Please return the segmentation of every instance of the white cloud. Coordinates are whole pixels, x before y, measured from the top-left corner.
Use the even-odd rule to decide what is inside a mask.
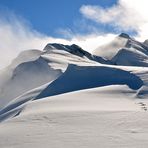
[[[81,47],[89,52],[91,52],[99,46],[100,46],[111,41],[116,35],[117,34],[111,34],[107,33],[109,34],[100,35],[94,34],[82,36],[77,36],[72,38],[71,43],[77,44],[77,45],[81,46]]]
[[[143,39],[147,38],[148,36],[148,30],[147,28],[148,24],[148,20],[147,13],[148,15],[148,10],[147,6],[148,2],[147,0],[118,0],[117,4],[116,4],[111,7],[107,8],[99,7],[101,6],[84,5],[80,8],[80,12],[82,13],[85,18],[90,19],[98,23],[101,23],[111,25],[120,29],[118,30],[129,31],[137,31],[138,35],[138,38]]]
[[[14,15],[12,12],[7,14],[7,16],[3,15],[4,16],[0,15],[0,69],[4,68],[6,66],[22,51],[28,49],[38,49],[42,50],[46,45],[48,43],[55,43],[72,44],[76,44],[87,50],[91,52],[94,49],[105,42],[106,41],[111,40],[113,35],[107,34],[109,35],[103,35],[92,34],[87,36],[75,35],[70,34],[72,39],[68,40],[60,38],[54,38],[50,36],[45,35],[36,31],[30,27],[28,22],[22,18],[18,16]],[[67,33],[69,32],[65,32],[63,33]]]

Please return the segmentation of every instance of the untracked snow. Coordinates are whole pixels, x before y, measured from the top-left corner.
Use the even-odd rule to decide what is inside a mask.
[[[5,148],[27,148],[38,148],[42,147],[47,148],[91,148],[89,147],[98,148],[147,148],[148,142],[148,69],[148,45],[147,40],[143,43],[137,41],[126,34],[122,33],[114,39],[111,43],[97,48],[92,54],[87,52],[80,47],[74,44],[70,46],[56,43],[50,43],[41,51],[36,49],[25,51],[19,54],[17,58],[13,60],[11,64],[0,72],[0,147]]]

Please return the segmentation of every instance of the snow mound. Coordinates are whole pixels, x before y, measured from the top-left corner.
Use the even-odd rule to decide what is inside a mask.
[[[85,51],[76,45],[71,45],[71,46],[59,44],[48,44],[43,51],[35,50],[31,50],[25,51],[19,54],[17,58],[13,60],[11,65],[10,65],[2,71],[1,70],[0,77],[0,109],[2,109],[7,106],[10,102],[32,90],[37,89],[35,88],[41,87],[45,84],[49,83],[54,80],[58,78],[67,68],[68,64],[83,65],[93,65],[97,64],[96,60],[94,60],[95,58],[89,53]],[[42,91],[41,88],[40,91]]]
[[[1,72],[0,77],[0,109],[2,108],[11,101],[22,94],[30,90],[53,80],[57,78],[61,73],[61,71],[59,70],[55,70],[49,66],[47,62],[41,57],[39,57],[40,53],[41,52],[27,51],[29,52],[24,52],[19,55],[18,58],[15,59],[10,66],[8,66],[5,70]]]
[[[128,48],[124,48],[120,50],[111,60],[113,64],[117,65],[132,66],[137,66],[148,67],[148,55],[144,54],[144,53],[134,49],[135,48],[131,48],[130,51]]]

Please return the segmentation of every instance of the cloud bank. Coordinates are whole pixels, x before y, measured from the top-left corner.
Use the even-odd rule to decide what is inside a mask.
[[[80,11],[85,18],[89,19],[98,23],[100,23],[112,26],[117,29],[119,30],[126,31],[133,31],[137,32],[138,35],[136,36],[140,39],[143,39],[148,38],[148,30],[147,28],[148,24],[148,20],[147,13],[148,15],[148,10],[147,6],[148,2],[147,0],[118,0],[116,4],[111,7],[105,8],[99,6],[89,5],[83,5],[80,9]]]
[[[48,37],[36,31],[31,28],[28,22],[22,18],[18,16],[17,16],[11,12],[12,13],[2,14],[0,16],[0,69],[3,68],[8,65],[11,61],[13,59],[23,50],[30,49],[42,49],[48,42],[48,40],[53,40],[53,38]],[[62,40],[56,40],[60,42]]]
[[[0,15],[0,69],[4,68],[5,67],[10,64],[10,63],[21,51],[31,49],[37,49],[41,50],[45,47],[47,43],[57,43],[68,44],[68,45],[72,44],[76,44],[89,51],[90,51],[96,48],[107,40],[111,40],[113,35],[109,34],[105,35],[92,34],[84,36],[80,35],[81,34],[73,35],[71,33],[71,39],[55,38],[41,33],[31,28],[30,24],[25,20],[19,16],[18,16],[13,13],[8,12],[8,14],[2,15]]]

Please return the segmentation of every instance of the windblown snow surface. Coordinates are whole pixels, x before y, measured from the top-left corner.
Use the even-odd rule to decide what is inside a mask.
[[[35,49],[22,52],[17,58],[13,60],[11,64],[0,72],[0,148],[60,148],[143,148],[148,148],[148,47],[147,40],[141,43],[123,33],[118,36],[109,44],[99,47],[91,54],[76,45],[64,45],[55,43],[49,44],[41,51]]]

